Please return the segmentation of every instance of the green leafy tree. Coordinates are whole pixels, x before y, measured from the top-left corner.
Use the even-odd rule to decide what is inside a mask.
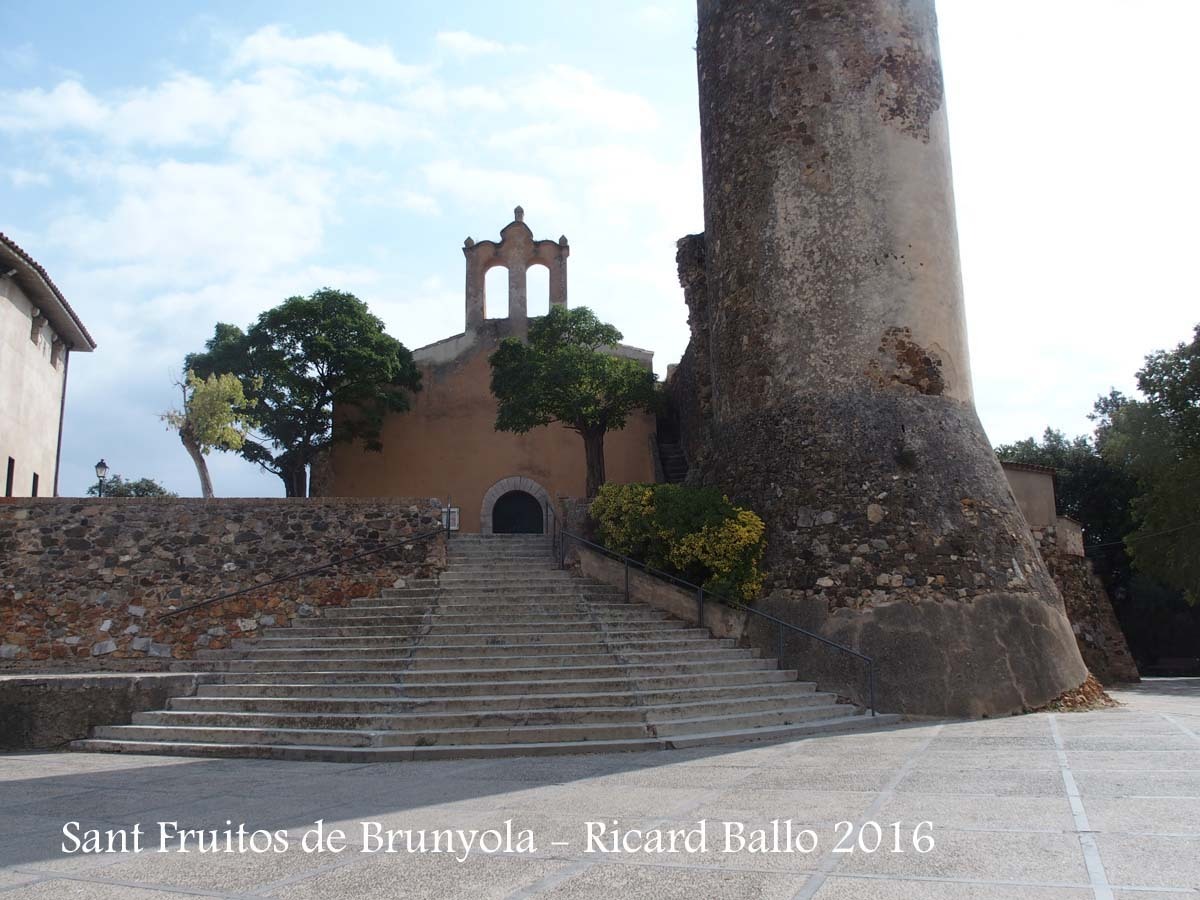
[[[1143,400],[1128,398],[1114,392],[1096,404],[1101,451],[1105,459],[1130,471],[1137,480],[1139,495],[1131,505],[1136,528],[1125,539],[1126,547],[1137,568],[1184,592],[1194,605],[1200,598],[1200,470],[1200,324],[1196,327],[1191,343],[1180,343],[1175,349],[1151,354],[1136,377]]]
[[[167,490],[155,480],[150,478],[142,478],[135,480],[125,480],[117,473],[105,479],[103,487],[103,497],[177,497],[175,493]],[[88,496],[98,496],[100,489],[99,483],[90,486],[87,490]]]
[[[420,389],[420,374],[409,350],[384,331],[383,323],[354,295],[325,287],[306,297],[296,296],[263,313],[245,332],[232,324],[218,323],[204,353],[190,354],[184,364],[202,378],[229,371],[239,378],[248,402],[253,400],[256,434],[246,437],[238,451],[244,458],[281,477],[288,497],[307,496],[309,466],[335,443],[359,440],[367,450],[381,451],[380,432],[385,415],[409,409],[409,393]]]
[[[210,500],[214,495],[212,484],[205,457],[213,448],[231,451],[239,451],[249,435],[253,421],[251,413],[256,401],[246,397],[242,384],[233,373],[211,374],[205,379],[199,378],[189,369],[183,382],[176,382],[183,394],[182,409],[169,411],[160,417],[178,434],[183,445],[196,466],[201,485],[202,496]]]
[[[491,389],[499,404],[495,429],[520,434],[556,421],[581,435],[585,449],[587,497],[594,497],[605,480],[604,439],[607,432],[623,428],[630,413],[640,409],[650,411],[656,407],[658,394],[654,374],[633,360],[605,352],[622,340],[622,333],[612,325],[600,322],[587,307],[571,308],[557,307],[531,324],[527,343],[514,338],[505,339],[491,357]]]

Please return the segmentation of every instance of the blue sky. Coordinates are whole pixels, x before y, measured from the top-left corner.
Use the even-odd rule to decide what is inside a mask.
[[[674,240],[702,228],[694,59],[694,5],[689,2],[457,4],[245,2],[85,4],[5,0],[0,18],[0,226],[45,265],[100,343],[97,353],[72,357],[60,491],[82,494],[101,455],[122,475],[154,477],[183,494],[197,493],[196,476],[183,449],[156,416],[177,400],[171,382],[185,353],[200,348],[218,319],[244,325],[287,296],[329,285],[356,292],[410,348],[459,332],[463,322],[461,240],[494,237],[520,203],[537,238],[570,237],[570,302],[591,307],[624,330],[627,342],[654,350],[660,374],[687,344],[686,313],[674,274]],[[1012,440],[1053,425],[1081,433],[1093,398],[1113,385],[1127,389],[1144,354],[1185,339],[1200,316],[1193,267],[1198,185],[1191,40],[1200,28],[1200,3],[1172,0],[1133,5],[1113,0],[943,0],[939,5],[974,378],[980,415],[994,443]],[[280,495],[282,483],[230,455],[211,459],[217,493]]]

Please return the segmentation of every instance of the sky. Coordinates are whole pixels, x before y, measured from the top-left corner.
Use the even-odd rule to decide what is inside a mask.
[[[44,265],[98,342],[95,354],[72,354],[59,489],[64,496],[84,493],[99,457],[126,478],[151,477],[185,496],[199,493],[195,469],[158,415],[179,402],[176,379],[185,353],[202,348],[218,320],[246,326],[284,298],[330,286],[356,293],[410,349],[463,330],[463,239],[496,239],[519,203],[536,238],[570,238],[569,297],[622,329],[626,343],[653,350],[660,376],[687,346],[686,310],[674,271],[674,241],[703,228],[692,1],[516,2],[502,15],[494,3],[301,2],[109,3],[3,0],[0,9],[0,228]],[[1145,354],[1187,340],[1200,317],[1194,262],[1200,204],[1193,41],[1200,28],[1200,2],[1170,0],[942,0],[938,4],[974,385],[979,414],[994,445],[1038,434],[1047,426],[1084,434],[1093,401],[1113,387],[1130,392]],[[232,455],[215,453],[209,461],[218,495],[282,496],[282,482]],[[530,314],[547,306],[544,269],[530,270]]]

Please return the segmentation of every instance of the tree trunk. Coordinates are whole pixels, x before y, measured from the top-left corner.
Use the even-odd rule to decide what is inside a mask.
[[[279,474],[285,485],[285,497],[307,497],[307,467],[303,464],[288,464]]]
[[[180,429],[180,439],[192,460],[197,470],[200,482],[202,495],[205,499],[212,499],[214,495],[212,484],[205,457],[198,442],[191,432],[190,428],[186,426]]]
[[[586,495],[588,499],[594,498],[605,481],[604,441],[605,431],[590,430],[582,433],[585,448],[586,466]]]

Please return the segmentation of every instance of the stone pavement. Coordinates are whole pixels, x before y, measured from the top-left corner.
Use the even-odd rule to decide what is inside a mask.
[[[656,753],[361,765],[80,754],[21,754],[0,757],[0,898],[35,898],[348,897],[511,898],[821,898],[973,898],[1162,900],[1200,895],[1200,679],[1153,680],[1117,693],[1122,709],[968,722],[920,723],[874,732],[772,744]],[[391,853],[361,853],[362,821],[401,831],[467,828],[502,828],[505,820],[534,833],[535,853],[487,855],[475,847],[461,864],[450,854],[408,854],[402,836]],[[698,853],[586,853],[585,820],[612,824],[621,829],[686,828],[706,819],[708,847]],[[177,821],[181,829],[225,829],[226,822],[288,833],[258,839],[268,853],[157,853],[159,822]],[[743,823],[746,837],[774,819],[792,819],[794,833],[812,828],[819,843],[813,853],[724,853],[724,821]],[[81,829],[144,828],[143,853],[62,854],[63,822],[79,819]],[[348,835],[344,852],[304,853],[300,841],[318,819]],[[935,848],[921,855],[912,848],[912,828],[931,821]],[[882,847],[868,855],[854,841],[872,846],[877,836],[867,821],[882,825]],[[830,852],[848,829],[853,853]],[[891,852],[898,820],[903,853]]]

